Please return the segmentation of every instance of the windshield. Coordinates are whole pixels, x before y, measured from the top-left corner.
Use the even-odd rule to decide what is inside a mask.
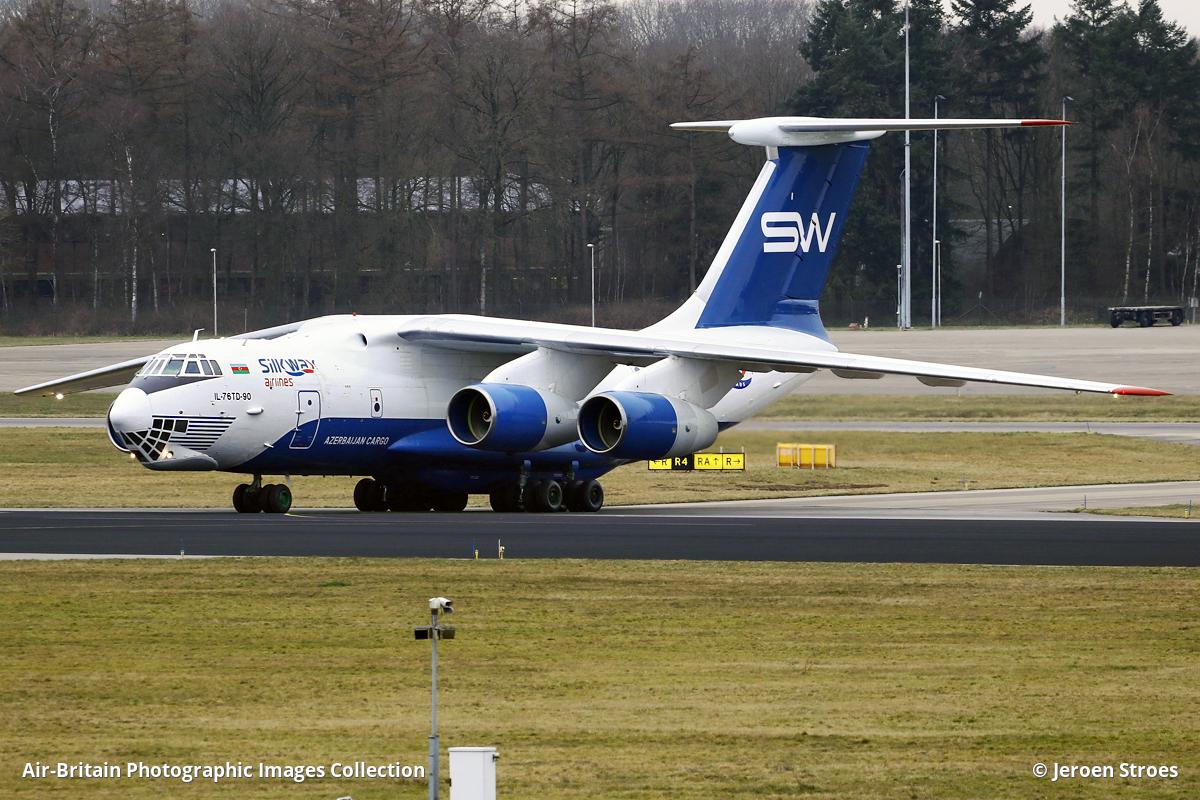
[[[177,383],[185,383],[208,378],[222,376],[223,372],[219,364],[214,360],[201,353],[173,353],[157,355],[151,358],[135,376],[134,385],[139,385],[148,390],[152,387],[156,389],[162,389]]]

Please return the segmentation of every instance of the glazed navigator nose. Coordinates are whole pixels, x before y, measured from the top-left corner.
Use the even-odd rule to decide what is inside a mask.
[[[139,388],[126,388],[117,397],[110,408],[108,414],[108,423],[117,432],[125,434],[148,431],[152,427],[153,417],[149,399],[145,392]]]

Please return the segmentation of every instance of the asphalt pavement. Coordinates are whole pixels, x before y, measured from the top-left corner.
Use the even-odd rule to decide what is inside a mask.
[[[1200,566],[1200,530],[1193,522],[1068,516],[1033,519],[861,517],[806,517],[791,513],[749,515],[737,511],[666,507],[659,509],[612,509],[596,514],[370,514],[348,511],[299,511],[286,515],[239,515],[231,511],[0,510],[0,554],[90,554],[192,556],[327,556],[471,558],[477,548],[484,557],[495,558],[502,543],[508,558],[562,558],[647,559],[1148,566]]]

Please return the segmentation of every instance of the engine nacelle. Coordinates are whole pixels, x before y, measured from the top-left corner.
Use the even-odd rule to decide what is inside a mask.
[[[622,459],[638,460],[665,458],[689,454],[712,444],[718,433],[718,424],[714,416],[706,410],[688,402],[653,393],[618,391],[609,391],[590,397],[579,409],[578,434],[584,445],[594,453]]]
[[[507,452],[527,452],[545,449],[573,441],[576,437],[575,425],[576,405],[556,394],[517,384],[482,383],[465,387],[454,394],[448,404],[446,417],[449,430],[455,440],[464,445],[485,450]]]

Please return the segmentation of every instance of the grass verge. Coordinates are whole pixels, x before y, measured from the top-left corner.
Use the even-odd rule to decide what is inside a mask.
[[[173,338],[182,341],[191,338],[191,332],[185,334],[148,336],[95,336],[91,335],[77,336],[65,335],[43,336],[22,336],[0,335],[0,347],[57,345],[90,344],[122,342],[154,341]]]
[[[1034,796],[1190,798],[1200,793],[1200,674],[1193,600],[1200,590],[1200,570],[1175,569],[647,562],[221,559],[144,561],[0,563],[0,700],[6,723],[0,730],[0,795],[134,800],[167,796],[261,798],[290,797],[421,798],[423,782],[355,781],[264,782],[24,781],[18,776],[25,761],[268,762],[305,765],[354,760],[424,764],[428,726],[428,645],[411,640],[427,596],[446,594],[456,599],[458,638],[443,645],[440,703],[443,746],[494,744],[500,748],[499,777],[502,796],[564,800],[747,798],[1021,798]],[[1178,764],[1176,780],[1047,782],[1030,773],[1036,762]]]
[[[61,401],[38,395],[15,395],[10,392],[2,392],[0,396],[0,417],[26,417],[43,418],[66,417],[104,417],[117,394],[110,392],[89,392],[67,395]]]
[[[1040,396],[976,395],[961,397],[946,395],[807,395],[802,392],[786,397],[759,417],[819,421],[1093,421],[1200,422],[1200,396],[1176,396],[1149,398],[1065,394],[1050,401]],[[108,392],[69,395],[59,402],[45,397],[17,397],[9,393],[0,393],[0,416],[63,417],[103,416],[116,394]]]
[[[1200,508],[1194,509],[1186,504],[1170,504],[1159,506],[1142,506],[1107,508],[1081,508],[1072,509],[1073,512],[1105,515],[1159,517],[1168,518],[1189,519],[1196,518],[1200,513]]]
[[[808,395],[801,391],[789,396],[765,411],[760,417],[839,421],[871,420],[904,421],[1165,421],[1200,422],[1200,396],[1177,395],[1151,398],[1098,395],[1072,395],[1065,393],[1052,399],[1042,396],[984,395],[959,396],[944,394],[896,395]]]
[[[754,432],[733,430],[721,435],[716,447],[747,451],[748,470],[736,473],[648,472],[644,461],[622,467],[603,478],[609,505],[841,494],[951,490],[1200,479],[1200,463],[1192,446],[1093,434],[905,433],[855,432]],[[10,428],[0,451],[0,506],[64,507],[228,507],[233,486],[245,478],[224,473],[159,473],[149,471],[114,450],[101,430],[62,428]],[[781,441],[810,441],[837,445],[839,468],[815,471],[775,468],[774,445]],[[297,507],[349,507],[354,478],[297,477],[292,484]]]

